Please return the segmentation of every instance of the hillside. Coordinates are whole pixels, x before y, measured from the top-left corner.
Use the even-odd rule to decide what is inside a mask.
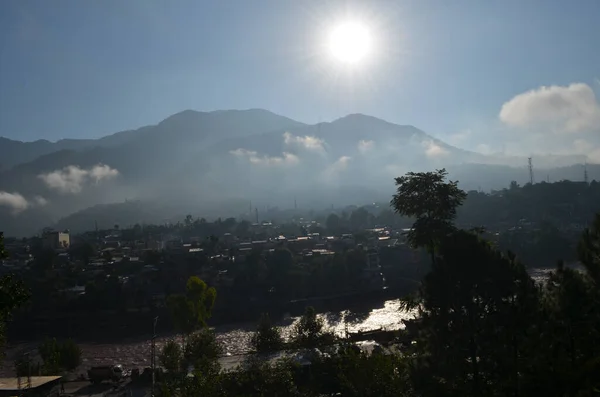
[[[468,189],[488,189],[504,187],[513,179],[523,183],[529,178],[525,167],[508,167],[501,162],[526,165],[526,159],[490,157],[451,146],[412,126],[393,124],[367,115],[352,114],[331,122],[308,125],[260,109],[206,112],[184,111],[169,117],[156,125],[120,132],[95,140],[65,140],[54,143],[43,141],[28,143],[0,139],[0,153],[12,152],[10,162],[13,166],[0,172],[0,224],[7,233],[25,234],[34,232],[72,214],[79,219],[88,207],[137,200],[151,207],[141,210],[140,215],[149,211],[161,219],[193,211],[208,217],[218,214],[235,215],[236,211],[245,211],[250,201],[258,205],[289,207],[295,197],[308,206],[319,208],[335,205],[359,204],[377,199],[387,199],[393,190],[393,178],[409,171],[445,167]],[[583,171],[576,167],[568,171],[542,171],[552,175],[553,180],[579,177]],[[112,214],[114,207],[100,206],[93,209],[93,217],[119,222]],[[79,225],[94,223],[90,220],[73,222]],[[590,167],[590,178],[595,178],[596,170]],[[70,225],[68,219],[59,225]]]

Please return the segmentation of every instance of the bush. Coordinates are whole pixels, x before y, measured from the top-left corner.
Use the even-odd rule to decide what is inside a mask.
[[[161,352],[159,359],[162,366],[171,374],[175,374],[181,372],[182,368],[183,352],[181,347],[179,343],[174,340],[169,340],[164,346]]]
[[[298,348],[311,348],[333,343],[335,341],[335,337],[332,333],[324,331],[324,324],[322,319],[318,318],[315,309],[312,307],[307,307],[304,314],[294,328],[292,338],[293,344]]]
[[[62,370],[67,371],[71,371],[77,368],[81,363],[82,352],[78,345],[73,340],[69,339],[61,343],[60,343],[54,338],[48,338],[37,348],[43,361],[42,373],[49,375],[58,375]]]
[[[184,358],[187,366],[194,366],[196,370],[203,371],[216,365],[218,365],[217,360],[222,353],[222,348],[216,339],[215,331],[206,328],[194,333],[188,337],[184,351]]]
[[[62,343],[59,347],[59,362],[61,367],[67,371],[71,371],[77,368],[81,364],[81,360],[82,352],[80,348],[72,339],[68,339]]]
[[[258,325],[257,330],[254,334],[251,341],[252,345],[257,352],[268,352],[280,350],[284,344],[279,328],[273,326],[269,317],[268,314],[263,314],[260,319]]]

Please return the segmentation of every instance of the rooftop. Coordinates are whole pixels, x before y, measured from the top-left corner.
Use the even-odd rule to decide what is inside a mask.
[[[21,389],[27,388],[28,381],[28,377],[20,377],[20,389],[19,386],[19,378],[15,377],[10,378],[0,378],[0,391],[17,391]],[[59,379],[63,377],[59,376],[31,376],[31,388],[36,388]]]

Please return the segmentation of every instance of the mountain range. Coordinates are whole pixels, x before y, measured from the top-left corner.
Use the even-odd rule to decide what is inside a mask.
[[[188,213],[209,218],[220,216],[236,216],[253,205],[290,208],[296,199],[304,208],[321,209],[325,207],[388,200],[394,189],[393,178],[407,172],[446,167],[465,189],[494,189],[506,187],[512,179],[524,184],[529,178],[527,159],[516,156],[486,155],[454,147],[412,126],[394,124],[367,115],[352,114],[331,122],[309,125],[260,109],[201,112],[188,110],[172,115],[156,125],[120,132],[97,139],[66,139],[55,142],[46,141],[22,142],[0,137],[0,228],[10,235],[30,235],[47,226],[89,230],[97,221],[101,227],[139,222],[158,222]],[[584,157],[540,156],[535,158],[538,179],[582,179]],[[588,165],[590,179],[600,176],[599,167]]]

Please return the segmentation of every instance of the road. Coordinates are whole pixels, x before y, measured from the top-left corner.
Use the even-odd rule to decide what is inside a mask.
[[[149,388],[132,388],[130,382],[125,382],[120,384],[117,390],[111,383],[104,383],[96,385],[92,385],[89,381],[76,381],[74,382],[66,382],[64,385],[64,395],[69,396],[105,397],[145,397],[150,396],[150,392]]]

